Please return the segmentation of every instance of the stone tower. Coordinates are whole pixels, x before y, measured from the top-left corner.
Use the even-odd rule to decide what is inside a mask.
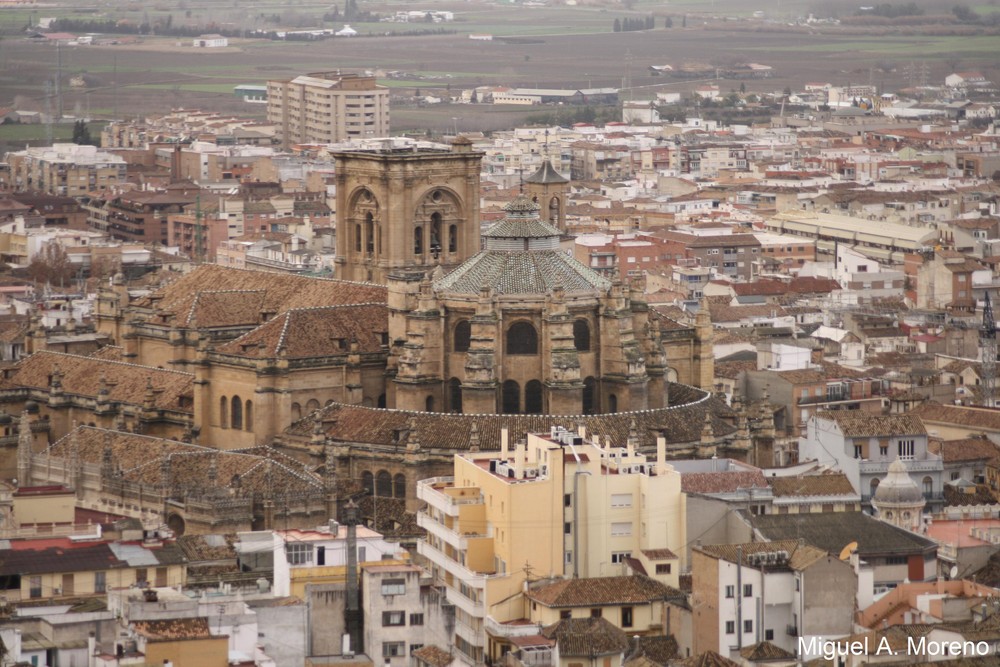
[[[427,146],[395,139],[373,140],[369,147],[335,153],[337,227],[336,232],[336,275],[340,279],[386,283],[390,272],[412,270],[431,271],[436,265],[450,270],[479,250],[479,189],[481,153],[474,152],[468,139],[459,136],[448,150],[437,145]]]
[[[526,194],[541,207],[541,217],[550,224],[565,233],[566,229],[566,202],[569,192],[569,180],[558,173],[547,157],[539,169],[524,180]]]

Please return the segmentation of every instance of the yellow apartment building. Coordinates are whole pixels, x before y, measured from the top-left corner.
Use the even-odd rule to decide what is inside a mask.
[[[525,581],[549,577],[596,577],[621,575],[638,570],[669,586],[677,587],[686,535],[686,505],[679,474],[665,462],[665,440],[658,439],[656,462],[635,451],[639,439],[634,432],[623,446],[612,446],[609,439],[587,438],[585,434],[554,427],[547,434],[530,435],[511,449],[505,431],[502,435],[500,452],[471,452],[455,456],[453,476],[421,480],[416,493],[427,505],[418,514],[418,523],[428,532],[417,551],[427,559],[435,578],[446,587],[448,599],[456,606],[455,647],[473,662],[499,658],[515,637],[538,630],[527,621],[523,591]]]

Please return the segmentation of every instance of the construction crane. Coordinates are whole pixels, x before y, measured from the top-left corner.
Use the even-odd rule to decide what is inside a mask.
[[[993,407],[995,398],[997,347],[997,329],[993,314],[989,292],[985,296],[982,325],[980,331],[980,340],[982,371],[982,384],[983,404],[987,407]]]

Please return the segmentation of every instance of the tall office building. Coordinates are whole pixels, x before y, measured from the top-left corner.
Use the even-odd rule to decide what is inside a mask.
[[[288,80],[268,80],[268,121],[278,124],[284,147],[298,143],[334,143],[348,140],[387,136],[389,132],[389,92],[387,88],[378,86],[374,77],[334,72],[319,72],[301,76]]]

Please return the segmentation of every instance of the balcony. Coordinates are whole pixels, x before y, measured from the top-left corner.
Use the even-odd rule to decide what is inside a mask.
[[[433,546],[425,540],[421,540],[418,544],[418,553],[458,579],[466,585],[481,589],[485,587],[486,579],[490,576],[494,576],[492,572],[482,573],[473,571],[461,563],[455,560],[439,549]]]
[[[460,533],[447,527],[424,512],[418,512],[417,517],[417,521],[418,525],[459,551],[469,549],[469,539],[491,539],[487,535],[472,533]]]
[[[480,490],[474,487],[454,487],[454,477],[438,477],[426,479],[417,484],[417,497],[443,512],[448,516],[455,517],[459,516],[459,506],[466,505],[479,504],[483,502]]]
[[[794,625],[786,625],[786,633],[788,636],[797,637],[799,633],[799,629]]]
[[[449,602],[470,616],[478,618],[482,618],[485,613],[485,607],[482,603],[472,599],[464,595],[456,588],[446,587],[446,597]]]
[[[499,622],[491,616],[487,616],[484,623],[486,631],[490,636],[508,638],[533,636],[541,633],[541,626],[536,624],[525,621],[506,623]]]
[[[909,473],[920,472],[931,472],[944,470],[942,461],[938,458],[922,460],[904,459],[903,459]],[[861,474],[879,475],[887,474],[890,461],[861,461],[859,465],[859,470]]]

